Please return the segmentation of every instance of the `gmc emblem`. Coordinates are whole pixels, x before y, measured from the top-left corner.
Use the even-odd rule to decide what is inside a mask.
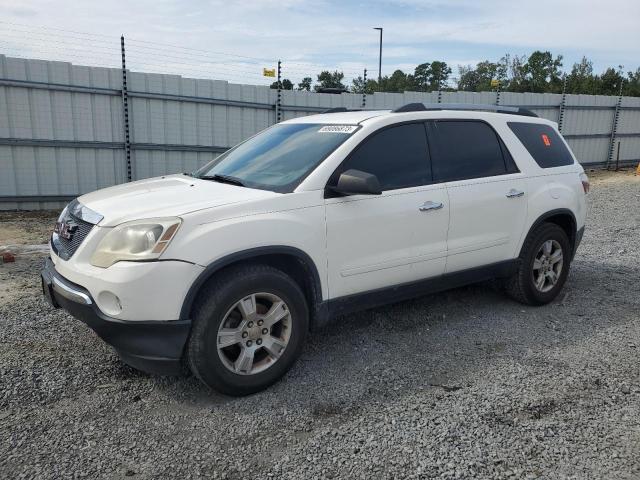
[[[71,240],[75,231],[76,231],[78,227],[76,224],[68,223],[61,221],[56,223],[54,230],[55,234],[56,233],[61,237],[67,240]]]

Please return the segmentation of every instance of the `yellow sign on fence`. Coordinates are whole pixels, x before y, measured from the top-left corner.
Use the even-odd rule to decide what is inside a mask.
[[[496,79],[492,79],[491,82],[491,87],[494,88],[498,87],[500,85],[500,81]]]
[[[263,76],[268,77],[275,77],[276,75],[275,69],[271,69],[263,68]]]

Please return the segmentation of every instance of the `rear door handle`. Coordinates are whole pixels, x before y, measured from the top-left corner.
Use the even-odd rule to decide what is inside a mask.
[[[424,212],[425,211],[438,210],[443,208],[443,203],[439,202],[428,201],[419,207],[419,210]]]
[[[506,193],[506,197],[509,198],[513,198],[520,197],[524,196],[525,192],[520,190],[517,190],[512,188],[509,192]]]

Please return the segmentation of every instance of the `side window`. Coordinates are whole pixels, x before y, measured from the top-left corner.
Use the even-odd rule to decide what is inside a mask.
[[[439,121],[429,122],[429,142],[432,156],[434,180],[440,182],[460,180],[501,175],[509,172],[506,165],[500,140],[494,130],[487,123],[476,121],[443,120]]]
[[[423,122],[413,124],[406,124],[384,129],[363,141],[355,150],[338,171],[342,172],[351,169],[355,169],[376,175],[383,191],[423,185],[431,182],[431,169],[425,129]]]
[[[574,163],[573,157],[556,131],[550,126],[543,124],[512,122],[508,122],[508,126],[518,138],[541,168],[549,168],[570,165]]]
[[[504,160],[507,171],[507,173],[519,173],[519,170],[512,156],[503,141],[500,138],[500,143],[502,150]]]

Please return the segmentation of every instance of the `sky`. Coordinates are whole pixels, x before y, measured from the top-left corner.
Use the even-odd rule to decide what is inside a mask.
[[[382,75],[390,74],[398,68],[410,73],[420,63],[441,59],[452,67],[455,78],[458,65],[473,65],[485,59],[495,61],[505,54],[526,55],[535,50],[547,50],[564,56],[564,68],[568,70],[584,56],[592,60],[596,72],[621,65],[624,71],[640,68],[640,0],[579,1],[545,0],[530,1],[506,0],[388,0],[384,1],[284,0],[195,0],[189,1],[167,0],[0,0],[0,53],[10,56],[63,60],[78,64],[120,66],[120,34],[125,36],[128,69],[181,74],[186,77],[218,78],[240,83],[268,84],[273,80],[262,76],[262,68],[274,67],[281,58],[283,76],[296,82],[305,76],[314,76],[324,69],[344,71],[348,80],[368,69],[368,77],[377,77],[379,34],[373,27],[383,27]]]

